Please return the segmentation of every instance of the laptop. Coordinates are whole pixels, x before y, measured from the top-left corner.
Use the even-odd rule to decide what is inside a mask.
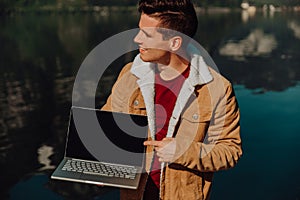
[[[145,147],[142,143],[147,139],[148,127],[147,118],[146,116],[104,111],[93,109],[77,107],[72,107],[70,113],[64,158],[51,176],[52,179],[71,181],[92,184],[132,189],[137,189],[144,165],[145,157]]]

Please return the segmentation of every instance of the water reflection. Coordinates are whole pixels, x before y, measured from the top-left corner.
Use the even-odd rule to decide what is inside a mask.
[[[292,21],[288,23],[288,27],[294,32],[294,36],[299,39],[300,39],[300,26],[296,21]]]
[[[43,166],[37,170],[39,171],[50,170],[55,168],[55,166],[51,164],[51,161],[49,157],[53,155],[54,151],[53,152],[53,147],[46,145],[44,145],[40,147],[37,152],[38,152],[38,159],[39,163]]]
[[[237,42],[231,41],[227,41],[229,42],[221,47],[220,46],[219,53],[223,56],[231,56],[235,59],[240,60],[245,60],[245,57],[250,56],[258,56],[256,57],[268,55],[277,47],[277,42],[274,36],[274,35],[265,33],[260,29],[256,29],[251,31],[251,32],[246,38],[241,40]]]
[[[268,91],[282,91],[288,88],[296,85],[300,77],[299,66],[296,64],[300,62],[300,46],[296,45],[299,41],[296,34],[297,27],[296,23],[292,23],[298,18],[298,14],[292,13],[276,13],[274,18],[264,17],[263,13],[256,13],[255,18],[250,21],[246,24],[236,26],[233,31],[228,33],[217,50],[212,53],[215,61],[223,74],[231,79],[234,83],[244,85],[248,88],[253,89],[259,93],[264,93]]]
[[[48,177],[52,173],[52,168],[60,162],[64,152],[65,137],[75,75],[81,63],[85,57],[95,46],[108,37],[125,30],[137,27],[137,12],[112,12],[108,10],[106,14],[39,15],[27,15],[1,18],[0,42],[2,46],[0,50],[0,165],[3,170],[0,173],[0,199],[7,199],[11,197],[22,198],[16,194],[21,194],[31,200],[32,194],[26,194],[26,187],[40,192],[39,197],[44,198],[48,194],[55,199],[63,198],[68,199],[92,199],[96,197],[115,199],[118,195],[118,190],[109,188],[99,188],[95,186],[56,181],[49,181]],[[199,29],[196,35],[196,39],[211,55],[222,73],[234,83],[251,89],[252,93],[268,94],[267,91],[285,91],[298,83],[300,79],[300,70],[298,66],[300,62],[299,31],[299,14],[293,13],[281,13],[275,12],[272,18],[257,12],[246,20],[241,17],[241,12],[223,12],[221,13],[198,13],[199,23]],[[102,106],[117,75],[123,64],[131,60],[136,52],[122,56],[109,67],[101,79],[95,99],[97,107]],[[84,83],[85,93],[91,96],[91,82]],[[237,90],[237,94],[241,94],[245,89]],[[244,104],[241,98],[241,104],[247,108],[248,104]],[[276,115],[275,111],[269,115]]]

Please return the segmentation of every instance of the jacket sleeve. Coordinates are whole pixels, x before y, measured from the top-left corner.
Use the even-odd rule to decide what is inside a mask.
[[[236,98],[233,90],[231,84],[227,84],[224,95],[218,102],[213,112],[206,136],[203,142],[194,141],[190,139],[184,138],[184,134],[179,134],[183,136],[176,138],[176,154],[180,155],[178,159],[174,163],[182,165],[188,168],[198,170],[202,172],[211,172],[230,168],[234,166],[242,155],[240,132],[240,126],[239,122],[240,118],[240,114]],[[183,153],[179,153],[180,149],[184,149],[188,149]],[[188,148],[184,147],[188,144]]]
[[[112,98],[118,98],[118,95],[121,95],[115,92],[115,90],[116,88],[123,76],[125,74],[129,71],[130,71],[130,69],[132,65],[132,63],[129,63],[125,65],[119,74],[117,79],[112,88],[112,92],[111,93],[106,101],[106,103],[102,106],[101,110],[107,111],[111,111],[116,110],[113,107],[112,102]],[[122,106],[124,106],[123,104]]]

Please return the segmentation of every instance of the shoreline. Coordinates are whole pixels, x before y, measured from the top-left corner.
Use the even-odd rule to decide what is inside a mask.
[[[132,12],[136,11],[136,6],[41,6],[37,7],[16,7],[8,9],[0,10],[0,15],[4,15],[25,14],[29,13],[36,14],[64,14],[87,13],[99,13],[102,15],[106,15],[111,12]],[[213,13],[226,13],[239,11],[243,11],[243,9],[239,7],[202,7],[196,6],[195,8],[197,13],[204,13],[208,14]],[[288,12],[300,12],[300,6],[291,6],[289,7],[278,7],[277,12],[287,11]],[[257,6],[257,11],[263,11],[263,9]]]

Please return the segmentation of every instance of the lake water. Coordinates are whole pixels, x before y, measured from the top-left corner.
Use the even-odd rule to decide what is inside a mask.
[[[118,189],[66,182],[49,180],[50,175],[63,156],[66,129],[69,109],[71,105],[73,84],[78,70],[83,60],[93,48],[107,38],[122,31],[138,27],[138,14],[134,11],[123,12],[107,11],[102,13],[82,14],[19,14],[12,16],[2,16],[0,20],[0,133],[0,199],[118,199]],[[300,13],[286,12],[265,13],[261,12],[254,14],[239,12],[198,13],[199,28],[195,38],[210,54],[221,72],[233,83],[241,111],[241,123],[244,154],[237,166],[233,169],[216,173],[212,199],[248,200],[257,199],[300,199],[300,120]],[[100,82],[96,98],[96,106],[102,106],[115,79],[123,64],[131,60],[135,52],[118,58],[107,70]]]

